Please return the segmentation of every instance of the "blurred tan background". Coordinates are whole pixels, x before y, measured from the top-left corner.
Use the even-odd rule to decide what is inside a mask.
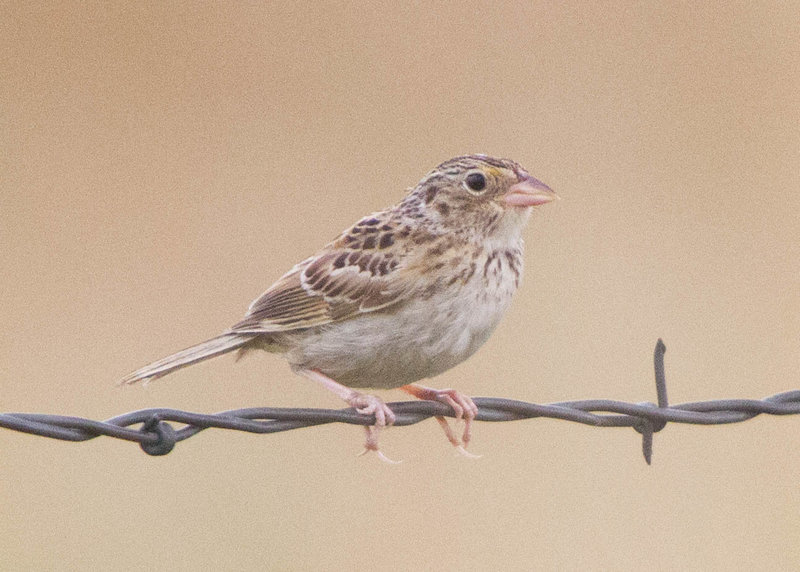
[[[515,158],[564,198],[538,211],[527,231],[526,281],[497,333],[475,357],[431,383],[475,394],[545,402],[593,397],[654,402],[651,350],[660,335],[668,345],[667,372],[671,402],[721,398],[757,398],[800,387],[800,21],[797,3],[734,2],[705,7],[683,3],[578,3],[370,4],[44,3],[12,2],[0,8],[0,375],[0,410],[57,413],[103,419],[135,409],[164,406],[206,412],[253,406],[341,407],[329,393],[292,374],[282,360],[264,353],[234,365],[231,355],[180,372],[145,388],[118,389],[113,382],[134,368],[221,331],[240,318],[250,301],[290,267],[361,216],[395,202],[433,166],[454,155],[477,151]],[[405,463],[388,467],[373,456],[355,458],[363,439],[357,427],[329,426],[267,437],[209,430],[161,458],[147,457],[135,444],[105,439],[75,445],[0,430],[0,568],[5,570],[388,569],[740,569],[768,563],[771,569],[793,569],[800,563],[800,418],[764,418],[726,427],[670,426],[655,439],[654,465],[645,465],[633,430],[604,430],[549,420],[476,425],[474,447],[480,461],[456,457],[433,421],[384,433],[383,450]],[[387,400],[405,400],[400,392],[382,392]]]

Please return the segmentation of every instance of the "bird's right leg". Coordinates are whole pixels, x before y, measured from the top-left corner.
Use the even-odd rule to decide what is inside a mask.
[[[471,398],[454,389],[435,389],[415,383],[398,388],[422,400],[438,401],[450,406],[454,411],[457,420],[464,419],[465,425],[461,443],[455,435],[444,417],[436,416],[435,418],[444,431],[447,438],[450,442],[462,455],[473,458],[480,457],[466,451],[466,447],[469,443],[471,438],[471,429],[472,423],[478,413],[478,408]]]

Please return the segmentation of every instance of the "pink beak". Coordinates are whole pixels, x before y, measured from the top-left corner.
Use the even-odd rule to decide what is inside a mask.
[[[517,207],[530,207],[545,204],[559,198],[557,194],[544,183],[532,177],[529,176],[510,187],[502,198],[506,205]]]

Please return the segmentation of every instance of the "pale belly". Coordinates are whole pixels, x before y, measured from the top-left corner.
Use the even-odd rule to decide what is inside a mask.
[[[476,277],[465,285],[445,290],[427,299],[412,299],[402,304],[393,312],[367,313],[353,319],[309,330],[291,340],[285,356],[293,367],[317,370],[345,385],[358,388],[394,388],[442,373],[470,357],[490,336],[508,307],[515,287],[514,280],[492,281],[488,288],[483,276]]]

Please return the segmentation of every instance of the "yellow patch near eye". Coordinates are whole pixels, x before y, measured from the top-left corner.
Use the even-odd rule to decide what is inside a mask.
[[[492,177],[500,177],[502,174],[502,170],[496,167],[488,166],[483,168],[484,173]]]

